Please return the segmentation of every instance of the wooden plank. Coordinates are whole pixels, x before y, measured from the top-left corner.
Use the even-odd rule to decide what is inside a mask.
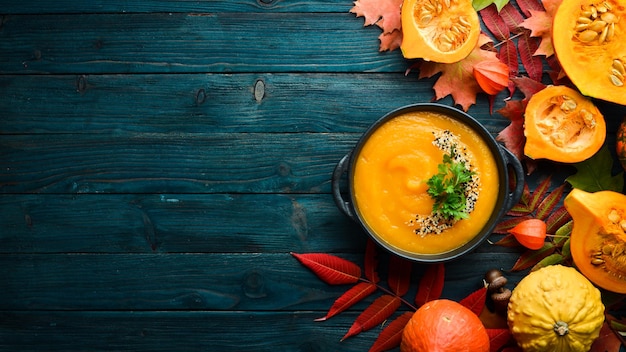
[[[377,119],[390,111],[412,103],[430,102],[434,98],[433,79],[418,80],[416,73],[406,76],[400,73],[376,74],[341,74],[329,73],[253,74],[150,74],[118,75],[0,75],[0,86],[4,94],[0,102],[0,111],[5,112],[0,122],[0,133],[8,134],[65,133],[112,133],[139,132],[162,133],[174,132],[191,133],[226,132],[353,132],[362,133]],[[486,96],[479,95],[477,104],[468,111],[494,135],[508,125],[509,120],[496,113],[490,114]],[[494,111],[504,107],[504,93],[494,102]],[[454,105],[449,97],[438,101],[442,104]]]
[[[0,349],[5,351],[40,352],[45,345],[46,350],[73,351],[150,351],[154,352],[187,351],[278,351],[293,352],[310,351],[327,352],[336,351],[357,352],[368,351],[380,330],[374,329],[342,342],[340,340],[356,317],[356,313],[348,313],[322,323],[312,321],[320,316],[319,312],[302,311],[288,312],[142,312],[69,312],[25,311],[21,312],[0,312]]]
[[[388,53],[378,53],[380,29],[363,30],[363,21],[347,13],[219,13],[191,14],[183,13],[47,15],[8,15],[3,18],[0,33],[0,74],[49,73],[101,74],[105,73],[260,72],[404,72],[407,66],[399,51]]]
[[[112,13],[161,12],[189,12],[193,13],[204,12],[300,12],[304,13],[313,12],[348,12],[353,5],[351,1],[339,0],[315,0],[311,1],[293,0],[235,0],[225,1],[203,0],[180,0],[176,1],[160,0],[133,1],[115,0],[108,1],[104,0],[84,1],[62,0],[58,1],[48,0],[41,0],[36,3],[22,2],[15,0],[3,0],[2,13],[7,14],[39,14],[44,13],[48,14],[55,13],[61,14],[74,13]]]
[[[0,254],[0,279],[4,283],[0,294],[0,310],[159,310],[280,311],[311,310],[325,312],[340,295],[352,285],[329,286],[320,280],[288,253],[245,253],[239,254],[221,253],[141,254],[101,254],[80,253],[76,254]],[[458,301],[481,286],[485,272],[494,267],[511,268],[516,258],[509,253],[472,253],[460,259],[446,264],[446,282],[443,296]],[[336,253],[336,255],[362,265],[362,254],[347,253]],[[512,288],[523,273],[507,273]],[[417,285],[415,280],[407,297],[411,301]],[[419,277],[424,267],[416,265],[415,278]],[[386,265],[385,256],[381,256],[381,269]],[[354,308],[361,309],[367,306],[366,302]],[[386,278],[386,272],[381,270],[381,277]]]
[[[359,134],[318,133],[276,134],[218,134],[202,135],[178,133],[163,134],[140,134],[118,138],[113,135],[7,135],[0,140],[2,155],[0,173],[0,193],[179,193],[309,193],[330,192],[330,176],[339,159],[353,149]]]
[[[0,253],[174,253],[178,252],[213,253],[263,252],[268,253],[296,251],[309,252],[364,252],[365,236],[361,229],[338,210],[330,195],[232,194],[149,194],[117,195],[83,194],[75,195],[46,194],[42,195],[16,195],[0,197],[0,229]]]

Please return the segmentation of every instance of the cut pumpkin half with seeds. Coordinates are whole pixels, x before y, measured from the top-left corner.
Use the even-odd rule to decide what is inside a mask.
[[[622,0],[569,0],[561,2],[553,19],[552,38],[555,53],[565,73],[568,77],[584,95],[620,104],[626,106],[626,3]]]
[[[472,6],[472,0],[404,0],[402,8],[402,25],[403,37],[401,48],[404,57],[411,59],[419,58],[429,61],[444,63],[452,63],[457,62],[467,57],[476,46],[481,29],[478,15]]]

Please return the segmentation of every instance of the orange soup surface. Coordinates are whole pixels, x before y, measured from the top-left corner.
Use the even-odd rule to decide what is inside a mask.
[[[469,241],[479,233],[488,221],[496,204],[499,189],[498,172],[495,160],[487,144],[468,126],[440,113],[420,111],[403,114],[389,120],[374,131],[363,146],[357,158],[354,172],[353,189],[357,209],[365,223],[386,243],[401,250],[418,254],[441,254],[458,248]],[[479,180],[476,192],[478,197],[468,218],[457,221],[450,227],[438,233],[427,232],[414,221],[417,217],[427,217],[432,215],[434,201],[427,192],[428,188],[427,181],[438,172],[438,165],[442,163],[445,152],[433,143],[435,136],[444,133],[453,133],[456,149],[464,151],[468,164]]]

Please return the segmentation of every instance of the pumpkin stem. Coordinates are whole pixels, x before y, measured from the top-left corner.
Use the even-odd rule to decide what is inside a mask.
[[[554,330],[558,336],[564,336],[568,334],[569,332],[568,324],[562,321],[557,321],[554,326]]]

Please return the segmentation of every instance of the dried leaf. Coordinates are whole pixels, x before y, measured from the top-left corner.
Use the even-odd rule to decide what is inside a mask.
[[[402,296],[407,293],[410,285],[411,277],[412,262],[396,255],[390,255],[389,260],[388,285],[391,291],[398,296]]]
[[[522,246],[512,234],[508,234],[501,239],[494,243],[494,245],[497,245],[503,247],[508,247],[510,248]]]
[[[484,24],[487,28],[494,36],[498,41],[504,41],[510,37],[510,33],[509,28],[503,18],[499,15],[498,10],[494,4],[479,11],[479,14]]]
[[[322,253],[296,254],[292,252],[291,255],[295,257],[303,265],[312,271],[323,281],[331,285],[335,285],[355,283],[360,279],[361,274],[361,270],[359,266],[352,262],[333,255]]]
[[[527,17],[531,16],[531,10],[540,11],[544,10],[544,8],[540,0],[517,0],[516,2],[519,7],[525,16]]]
[[[528,31],[518,38],[518,50],[522,64],[526,70],[528,77],[538,82],[541,82],[543,71],[543,63],[540,57],[534,56],[534,54],[539,47],[539,41],[535,38],[530,37],[529,31]]]
[[[524,17],[512,3],[508,3],[501,9],[499,13],[503,20],[507,25],[509,29],[510,33],[518,33],[522,31],[520,24],[524,21]]]
[[[571,221],[571,216],[564,206],[561,206],[555,210],[548,216],[546,220],[547,228],[547,232],[550,234],[556,234],[559,229],[564,226]],[[555,238],[553,242],[557,243],[559,238]]]
[[[519,73],[519,68],[517,48],[514,42],[510,41],[505,41],[501,46],[498,53],[498,57],[501,62],[508,66],[509,74],[509,79],[516,77]],[[510,95],[512,96],[515,90],[515,83],[510,79],[508,86]]]
[[[369,352],[381,352],[393,349],[399,346],[401,342],[403,330],[414,313],[412,312],[405,312],[390,323],[383,329],[370,349]]]
[[[529,11],[531,15],[520,25],[523,27],[531,30],[531,37],[539,37],[541,42],[538,48],[534,53],[534,55],[544,55],[548,58],[554,54],[554,49],[552,43],[552,26],[553,20],[558,4],[551,4],[551,6],[546,8],[546,10],[538,10],[530,9]],[[559,4],[561,0],[556,0]]]
[[[529,204],[529,206],[533,211],[537,210],[540,203],[545,196],[549,189],[551,184],[551,177],[550,175],[545,178],[539,184],[532,193]]]
[[[488,335],[490,340],[490,352],[497,352],[508,343],[512,339],[512,335],[509,329],[503,329],[486,329]]]
[[[525,216],[514,217],[503,220],[497,224],[493,231],[493,233],[500,234],[508,234],[509,231],[523,221],[533,218],[531,215],[523,215]]]
[[[440,298],[443,290],[445,275],[445,267],[443,263],[438,263],[434,264],[429,264],[426,269],[424,274],[420,280],[415,300],[417,307],[421,306],[427,302]]]
[[[354,13],[358,17],[365,17],[364,27],[375,24],[382,28],[384,33],[390,33],[401,28],[401,10],[402,0],[356,0],[353,7],[350,9],[350,13]]]
[[[503,142],[506,148],[514,154],[519,160],[523,160],[524,156],[524,147],[525,141],[523,124],[524,122],[524,115],[525,105],[522,101],[512,100],[506,100],[504,108],[497,111],[512,122],[498,134],[496,138],[498,142]]]
[[[328,312],[324,317],[316,319],[315,321],[323,321],[327,320],[336,315],[344,311],[355,304],[362,300],[366,297],[373,293],[377,290],[377,286],[375,284],[367,282],[358,283],[343,294],[337,299],[331,307]]]
[[[461,300],[459,303],[474,312],[478,317],[486,305],[487,289],[485,285],[483,287],[473,292],[469,295]]]
[[[451,95],[455,103],[461,106],[464,111],[468,110],[470,106],[476,103],[476,95],[482,91],[473,74],[473,68],[476,63],[483,61],[499,62],[496,53],[491,51],[480,49],[483,45],[491,41],[486,35],[481,34],[477,45],[473,51],[464,59],[458,62],[450,64],[446,64],[427,61],[421,62],[420,69],[419,78],[428,78],[440,73],[442,73],[433,86],[435,93],[435,100],[439,100],[449,95]]]
[[[558,187],[551,192],[541,201],[537,207],[536,212],[536,217],[540,219],[545,220],[550,216],[552,212],[558,205],[562,197],[565,190],[566,184],[562,184],[562,185]]]
[[[551,242],[546,242],[540,249],[536,250],[530,250],[522,253],[514,265],[510,270],[513,271],[519,271],[524,270],[530,268],[539,262],[544,258],[555,252],[556,246]]]
[[[380,324],[395,312],[401,306],[401,300],[399,297],[390,295],[383,295],[378,298],[359,315],[346,334],[341,340],[343,340],[356,335],[363,331],[368,330],[375,326]]]
[[[590,352],[619,352],[622,344],[622,342],[616,334],[611,328],[608,322],[605,321],[601,328],[599,337],[595,340],[591,347]]]
[[[525,96],[524,101],[528,102],[527,101],[535,94],[546,87],[546,85],[540,82],[524,76],[512,79],[516,85]]]
[[[364,275],[366,279],[373,283],[378,283],[380,280],[377,270],[378,266],[378,247],[372,239],[368,239],[366,244],[366,248],[364,258]]]
[[[391,33],[386,33],[384,32],[379,35],[380,45],[379,51],[383,52],[384,51],[392,51],[400,48],[403,36],[402,31],[398,29],[394,29]]]
[[[553,253],[544,258],[532,267],[530,271],[535,271],[547,266],[563,263],[565,259],[563,255],[560,253]]]

